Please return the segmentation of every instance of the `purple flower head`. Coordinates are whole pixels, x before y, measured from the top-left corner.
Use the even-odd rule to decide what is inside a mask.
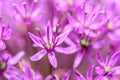
[[[19,52],[16,56],[13,57],[9,54],[8,53],[0,54],[0,75],[2,79],[3,75],[8,79],[12,76],[11,75],[10,73],[14,73],[14,71],[11,71],[15,69],[14,65],[18,63],[23,56],[24,54],[24,52],[23,51]]]
[[[105,62],[98,51],[97,54],[97,60],[100,66],[101,67],[96,67],[96,72],[98,75],[96,78],[96,80],[102,80],[100,79],[104,80],[108,80],[108,78],[114,79],[113,78],[116,80],[118,79],[114,76],[116,76],[120,75],[120,70],[119,72],[120,66],[115,66],[115,65],[119,59],[120,57],[120,51],[119,51],[115,53],[110,57],[109,54],[107,57]]]
[[[71,25],[72,26],[75,28],[76,32],[81,33],[79,34],[84,33],[86,34],[84,35],[87,35],[91,29],[91,33],[89,34],[92,34],[88,36],[93,37],[95,37],[99,35],[100,30],[98,29],[102,26],[101,25],[103,18],[101,18],[102,13],[101,12],[101,6],[99,5],[97,5],[88,1],[86,2],[84,2],[82,7],[78,7],[76,10],[75,17],[72,16],[74,15],[68,14],[68,18],[69,22]]]
[[[93,80],[93,76],[92,76],[94,68],[94,66],[91,66],[87,72],[86,77],[86,78],[75,69],[74,72],[76,79],[77,80]]]
[[[38,30],[38,33],[40,37],[40,38],[29,32],[30,33],[28,33],[33,42],[37,45],[43,49],[31,57],[29,58],[33,61],[35,61],[40,60],[47,52],[49,61],[50,62],[52,66],[56,68],[57,66],[57,60],[55,56],[55,50],[56,46],[60,45],[66,38],[68,35],[70,31],[70,30],[67,31],[62,33],[56,37],[53,35],[52,31],[50,26],[47,26],[46,34],[44,38],[42,36],[40,32]]]
[[[11,31],[10,25],[5,26],[5,25],[2,24],[2,18],[0,18],[0,50],[2,50],[6,48],[6,44],[5,44],[4,40],[9,40],[10,39],[12,34],[12,29]]]
[[[54,5],[57,10],[60,11],[64,12],[67,11],[71,10],[74,11],[78,6],[82,6],[80,5],[85,1],[75,0],[64,0],[66,1],[62,0],[52,0],[54,1]]]
[[[27,1],[22,3],[22,6],[20,6],[14,3],[13,5],[14,9],[15,9],[14,14],[15,19],[19,22],[22,22],[26,24],[29,24],[33,21],[38,21],[39,20],[41,16],[40,17],[40,12],[39,8],[40,7],[36,8],[38,1],[39,0],[34,0],[31,2]]]

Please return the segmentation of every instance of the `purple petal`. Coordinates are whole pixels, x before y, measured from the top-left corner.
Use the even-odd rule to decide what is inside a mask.
[[[41,45],[42,40],[40,38],[33,34],[29,32],[28,33],[33,42],[37,45],[43,48],[42,43]]]
[[[48,53],[48,58],[51,64],[54,68],[57,68],[57,60],[54,52],[50,52],[52,53]]]
[[[2,50],[6,48],[6,43],[5,45],[4,41],[0,40],[0,50]]]
[[[97,56],[97,60],[100,65],[101,66],[105,66],[105,63],[99,51],[96,52]]]
[[[75,73],[74,71],[76,79],[77,80],[86,80],[83,75],[81,75],[75,68]]]
[[[65,74],[62,79],[63,80],[69,80],[71,71],[70,70],[66,73]]]
[[[96,67],[95,70],[97,74],[102,75],[105,73],[104,69],[99,68],[101,67]]]
[[[85,51],[78,53],[75,58],[73,66],[75,68],[77,68],[82,60],[85,53],[83,52]]]
[[[108,65],[113,66],[117,63],[116,62],[120,59],[120,51],[119,51],[115,53],[111,56],[111,57],[108,63]]]
[[[87,72],[86,78],[88,79],[86,80],[93,80],[92,74],[93,72],[94,66],[91,66]]]
[[[69,14],[68,13],[68,17],[69,23],[73,26],[71,27],[76,27],[76,28],[80,27],[81,24],[76,20]]]
[[[112,74],[120,76],[120,66],[116,66],[118,67],[114,67],[112,70],[115,72]]]
[[[40,51],[31,57],[30,58],[31,61],[35,61],[39,60],[46,54],[46,50],[42,50]]]
[[[19,51],[21,52],[17,53],[17,55],[16,55],[9,60],[8,63],[13,65],[17,64],[24,55],[26,53],[23,51]]]
[[[5,27],[4,26],[3,34],[2,38],[5,40],[7,40],[11,38],[12,32],[12,31],[9,24]]]
[[[93,44],[93,48],[95,49],[99,49],[103,47],[104,46],[106,41],[105,40],[102,40],[98,41]]]
[[[56,37],[56,41],[54,41],[58,43],[55,45],[57,45],[61,44],[68,36],[70,31],[69,29],[68,31],[64,32],[58,36]],[[57,40],[58,40],[58,41],[57,42]]]
[[[29,64],[26,63],[24,66],[26,76],[30,78],[28,79],[32,79],[33,77],[33,72]]]
[[[104,79],[104,76],[103,75],[100,75],[96,76],[94,80],[107,80],[109,79]]]
[[[72,54],[76,52],[78,49],[76,46],[73,46],[69,47],[65,47],[67,48],[60,47],[56,47],[55,50],[60,53],[68,54]]]

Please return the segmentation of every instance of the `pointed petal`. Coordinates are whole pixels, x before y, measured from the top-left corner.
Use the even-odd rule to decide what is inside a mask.
[[[119,51],[115,53],[111,56],[111,57],[109,61],[108,65],[113,66],[117,63],[116,62],[120,59],[120,51]]]
[[[91,66],[87,72],[86,78],[88,79],[86,80],[93,80],[92,74],[93,72],[94,66]]]
[[[114,67],[112,70],[115,72],[112,74],[120,76],[120,66],[116,66],[118,67]]]
[[[29,64],[25,63],[27,64],[24,64],[25,71],[25,75],[28,77],[30,78],[28,79],[33,79],[33,72]]]
[[[31,61],[35,61],[39,60],[46,54],[46,50],[42,50],[40,51],[31,57],[30,58]]]
[[[2,50],[6,48],[6,43],[5,45],[4,41],[0,40],[0,50]]]
[[[70,30],[69,30],[65,32],[64,32],[58,36],[56,37],[56,41],[54,41],[58,43],[55,45],[58,45],[62,43],[68,36],[70,32]]]
[[[105,80],[103,75],[99,75],[97,76],[96,76],[94,80]],[[107,80],[107,79],[106,78],[106,80]]]
[[[101,66],[105,66],[105,63],[99,51],[96,52],[97,56],[97,60],[100,65]]]
[[[102,48],[105,44],[106,41],[105,40],[101,40],[96,42],[92,45],[94,49],[98,49]]]
[[[77,68],[81,62],[85,53],[83,52],[85,51],[78,53],[75,58],[73,66],[75,68]]]
[[[75,69],[74,73],[76,78],[76,80],[86,80],[83,75],[82,75]]]
[[[77,52],[79,48],[78,48],[75,46],[72,46],[64,48],[62,47],[56,47],[55,50],[60,53],[67,54],[72,54],[76,52],[76,50]]]
[[[12,32],[12,31],[9,24],[5,27],[4,26],[3,34],[2,38],[5,40],[7,40],[11,38]]]
[[[20,60],[25,54],[25,52],[23,51],[19,51],[21,52],[17,53],[17,55],[16,55],[9,60],[8,63],[12,65],[13,65],[17,64]]]
[[[68,20],[70,24],[71,25],[73,25],[70,27],[74,27],[78,28],[81,24],[76,20],[69,14],[68,15]]]
[[[33,34],[29,32],[28,33],[33,42],[37,45],[43,48],[42,43],[41,45],[42,40],[40,38]]]
[[[54,68],[57,68],[57,60],[54,52],[50,52],[52,53],[48,53],[48,57],[49,61]]]
[[[95,70],[97,74],[102,75],[105,73],[104,69],[100,68],[101,67],[96,67]]]
[[[66,73],[65,74],[62,79],[63,80],[69,80],[71,71],[70,70]]]

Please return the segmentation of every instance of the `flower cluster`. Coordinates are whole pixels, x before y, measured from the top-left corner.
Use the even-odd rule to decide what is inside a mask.
[[[120,8],[120,2],[117,0],[1,0],[0,3],[0,80],[120,80],[120,44],[119,46],[120,40],[120,11],[119,6]]]

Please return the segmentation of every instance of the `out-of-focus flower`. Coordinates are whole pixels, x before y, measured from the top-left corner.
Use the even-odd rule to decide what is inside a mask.
[[[9,40],[11,38],[12,32],[12,31],[9,24],[6,26],[2,23],[2,18],[0,18],[0,50],[2,50],[6,48],[6,44],[5,44],[4,40]]]
[[[108,80],[110,78],[112,80],[117,80],[117,77],[115,76],[120,76],[120,72],[119,69],[120,71],[120,66],[115,66],[115,65],[120,58],[120,51],[119,51],[115,53],[110,57],[110,55],[107,56],[106,60],[105,62],[99,52],[98,50],[97,55],[97,60],[100,66],[101,67],[96,67],[95,70],[96,68],[96,73],[99,75],[94,79],[97,80]]]
[[[70,23],[72,27],[74,27],[77,32],[81,34],[84,33],[85,33],[86,36],[88,33],[90,34],[89,36],[91,37],[95,37],[99,35],[100,31],[100,27],[102,26],[101,23],[102,23],[104,18],[100,16],[103,14],[103,13],[100,5],[99,5],[92,3],[91,3],[88,1],[87,3],[86,1],[82,7],[78,7],[76,10],[76,11],[74,18],[73,15],[69,14],[68,13],[68,17],[69,23]],[[89,33],[89,32],[91,29],[91,32]]]
[[[40,10],[40,6],[39,6],[36,8],[38,1],[39,0],[33,0],[31,3],[27,2],[27,1],[22,3],[22,7],[17,5],[17,4],[14,3],[13,5],[14,9],[15,9],[14,14],[15,19],[19,22],[22,22],[26,24],[26,25],[31,24],[32,20],[34,23],[34,21],[38,21],[41,17],[41,15],[39,14],[41,14]]]
[[[29,32],[30,33],[28,33],[33,42],[37,45],[43,49],[31,57],[29,58],[33,61],[36,61],[41,59],[46,53],[48,54],[48,58],[52,66],[55,68],[57,67],[57,60],[55,56],[55,50],[56,46],[60,45],[67,37],[69,34],[70,30],[67,31],[62,33],[56,37],[54,38],[52,31],[50,26],[47,26],[46,34],[44,40],[40,32],[38,30],[38,32],[40,36],[40,38]]]
[[[86,77],[86,78],[75,69],[74,72],[76,79],[77,80],[93,80],[93,77],[92,73],[93,75],[94,66],[91,66],[87,72]]]
[[[8,79],[10,79],[12,74],[12,73],[16,73],[15,70],[16,72],[16,67],[13,65],[16,65],[24,55],[25,54],[24,51],[22,51],[20,52],[13,57],[9,54],[7,53],[0,54],[0,76],[2,79],[3,75]]]
[[[81,0],[64,0],[66,1],[62,0],[53,0],[54,5],[57,10],[60,11],[64,12],[65,11],[74,10],[78,7],[81,6],[84,1],[85,0],[81,1],[83,0],[79,1]]]
[[[33,71],[33,70],[30,65],[28,61],[26,64],[25,60],[23,60],[19,62],[19,67],[21,68],[17,70],[15,75],[14,72],[11,76],[10,80],[43,80],[42,76],[38,73],[40,72],[37,72]]]

